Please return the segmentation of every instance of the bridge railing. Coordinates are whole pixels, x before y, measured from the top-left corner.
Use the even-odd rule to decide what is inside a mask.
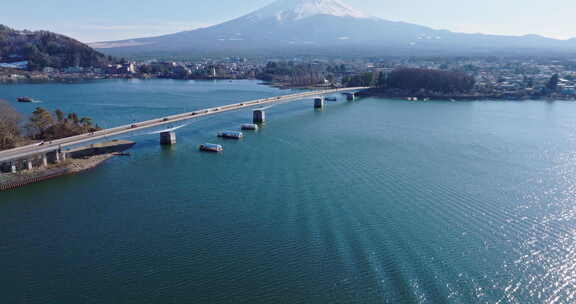
[[[245,108],[253,107],[259,105],[310,97],[316,95],[329,94],[346,91],[353,91],[366,89],[369,87],[354,87],[352,88],[344,88],[303,92],[248,101],[205,109],[201,109],[190,112],[182,113],[125,125],[105,129],[98,131],[50,141],[42,146],[35,144],[4,151],[0,151],[0,158],[5,158],[12,155],[16,155],[25,154],[27,150],[29,156],[42,151],[78,144],[89,141],[101,139],[109,136],[113,136],[158,126],[184,120]]]

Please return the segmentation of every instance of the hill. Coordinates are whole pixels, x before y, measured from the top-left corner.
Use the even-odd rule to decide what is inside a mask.
[[[15,30],[0,24],[0,63],[8,64],[10,63],[18,65],[27,66],[27,70],[40,70],[46,67],[59,68],[57,69],[72,67],[101,67],[106,65],[111,59],[101,53],[96,51],[87,45],[68,37],[50,32],[46,31],[21,31]]]

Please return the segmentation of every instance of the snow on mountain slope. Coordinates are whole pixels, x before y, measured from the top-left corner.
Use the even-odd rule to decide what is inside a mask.
[[[505,36],[457,33],[403,22],[395,22],[369,16],[345,4],[340,0],[278,0],[269,5],[245,16],[206,28],[155,37],[101,43],[93,46],[107,49],[119,54],[174,52],[183,53],[280,55],[307,54],[365,55],[366,56],[407,54],[414,55],[478,54],[483,55],[496,52],[513,54],[546,53],[550,50],[576,52],[576,41],[563,41],[530,35],[526,36]]]
[[[245,19],[254,20],[258,20],[270,18],[274,18],[278,21],[295,21],[318,15],[327,15],[341,17],[368,18],[368,16],[361,12],[337,0],[280,0],[271,4],[244,17]]]

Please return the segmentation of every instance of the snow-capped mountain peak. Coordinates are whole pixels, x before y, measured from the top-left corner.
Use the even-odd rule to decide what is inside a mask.
[[[366,15],[341,2],[347,0],[276,0],[267,6],[247,15],[209,27],[162,36],[110,42],[106,42],[102,48],[117,48],[116,54],[123,56],[127,54],[147,54],[151,52],[164,52],[178,54],[188,51],[192,54],[214,54],[276,56],[308,55],[361,56],[404,55],[408,52],[413,56],[424,55],[470,55],[475,54],[483,56],[496,52],[503,54],[545,54],[548,50],[568,54],[576,52],[576,39],[567,41],[528,36],[524,37],[456,33],[445,30],[437,30],[424,26],[408,23],[390,21]]]
[[[369,16],[345,4],[338,0],[279,0],[267,6],[244,17],[253,20],[259,20],[269,18],[274,18],[279,21],[292,21],[299,20],[318,15],[328,15],[342,17],[368,18]]]

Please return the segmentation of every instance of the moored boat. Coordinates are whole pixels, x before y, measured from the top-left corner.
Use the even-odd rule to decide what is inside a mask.
[[[28,97],[18,97],[17,100],[19,102],[26,103],[30,103],[34,101],[32,98]]]
[[[259,127],[257,124],[243,124],[241,127],[242,130],[252,131],[256,131],[260,128]]]
[[[232,131],[225,131],[217,134],[218,138],[219,137],[230,139],[240,139],[244,137],[243,133],[242,132]]]
[[[201,151],[208,152],[219,152],[223,151],[223,147],[221,145],[215,144],[207,143],[199,146],[199,150]]]

